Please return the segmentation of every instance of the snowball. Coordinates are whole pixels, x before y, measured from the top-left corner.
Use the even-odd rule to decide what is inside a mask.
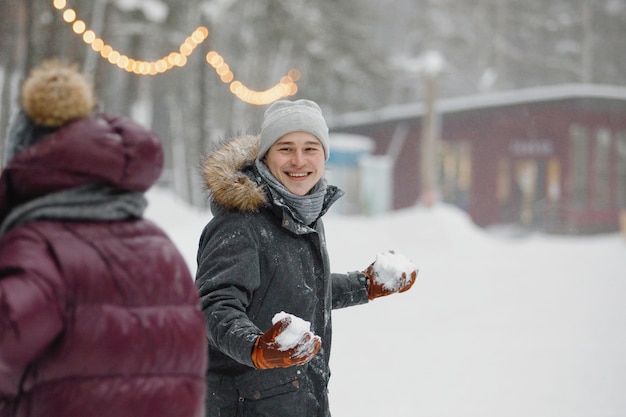
[[[288,350],[298,346],[298,344],[306,334],[310,334],[311,340],[307,343],[299,347],[297,352],[295,354],[296,357],[303,357],[313,352],[315,344],[314,341],[320,338],[310,331],[310,322],[304,320],[294,315],[282,311],[274,315],[272,321],[273,325],[285,317],[291,317],[291,323],[276,337],[275,341],[278,345],[278,349],[282,351]]]
[[[401,254],[397,254],[390,250],[389,252],[379,253],[373,266],[377,281],[382,284],[385,289],[392,291],[397,291],[401,289],[403,285],[402,273],[405,273],[406,279],[410,279],[412,271],[417,271],[416,265],[409,259]]]

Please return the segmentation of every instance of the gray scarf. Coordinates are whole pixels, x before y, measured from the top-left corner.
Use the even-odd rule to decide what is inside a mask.
[[[268,186],[275,203],[285,207],[290,210],[292,216],[303,224],[308,226],[318,219],[323,208],[327,189],[327,183],[323,177],[306,196],[300,196],[292,193],[276,179],[267,166],[262,161],[256,160],[256,167],[260,175]]]
[[[2,221],[0,228],[0,236],[20,225],[32,221],[44,219],[61,220],[76,220],[101,221],[122,220],[132,218],[140,218],[148,205],[143,193],[119,190],[110,186],[97,184],[84,186],[47,195],[27,202],[14,208]]]

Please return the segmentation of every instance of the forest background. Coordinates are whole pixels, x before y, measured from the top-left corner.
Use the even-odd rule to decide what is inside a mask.
[[[218,52],[237,80],[254,91],[268,90],[289,73],[298,87],[289,98],[309,98],[319,102],[327,116],[424,100],[423,58],[434,51],[444,60],[437,78],[437,97],[450,97],[528,87],[572,83],[626,85],[626,0],[375,0],[89,0],[0,0],[0,154],[8,121],[17,104],[17,91],[29,68],[47,58],[56,57],[75,63],[92,76],[102,111],[127,115],[154,129],[162,137],[166,151],[166,170],[161,182],[196,207],[205,204],[198,173],[199,161],[218,140],[239,132],[258,133],[264,105],[250,104],[231,92],[232,82],[223,81],[208,60],[210,51]],[[208,28],[208,34],[179,65],[156,75],[134,74],[118,67],[93,50],[64,18],[63,11],[68,9],[103,41],[117,51],[136,60],[154,61],[180,49],[181,44],[199,27]]]

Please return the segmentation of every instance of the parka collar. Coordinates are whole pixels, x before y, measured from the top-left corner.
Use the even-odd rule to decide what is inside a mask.
[[[244,212],[255,212],[268,203],[267,197],[263,187],[244,172],[244,168],[252,166],[258,154],[259,140],[258,136],[242,135],[231,139],[221,144],[202,161],[201,171],[205,188],[210,192],[212,202],[229,210]]]

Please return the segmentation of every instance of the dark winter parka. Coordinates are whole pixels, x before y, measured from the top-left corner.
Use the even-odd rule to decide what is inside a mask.
[[[204,415],[206,340],[197,292],[187,266],[175,246],[155,224],[141,218],[107,221],[89,221],[87,207],[80,219],[63,218],[31,220],[16,225],[0,237],[0,416],[59,417],[199,417]],[[71,122],[18,154],[9,162],[0,179],[0,223],[17,207],[53,193],[94,184],[105,184],[122,193],[146,191],[157,180],[162,168],[162,149],[155,136],[127,119],[100,115]]]
[[[271,198],[254,168],[254,161],[258,153],[258,138],[251,136],[240,136],[221,146],[204,161],[203,172],[206,186],[211,193],[213,217],[202,233],[198,253],[198,269],[196,279],[207,324],[209,352],[207,415],[225,417],[246,416],[307,416],[324,417],[330,415],[327,396],[327,385],[330,377],[329,358],[331,343],[331,310],[367,302],[365,284],[356,273],[331,275],[321,218],[309,227],[296,221],[282,202]],[[282,311],[293,314],[311,323],[311,330],[322,338],[322,347],[318,355],[305,365],[282,369],[256,370],[251,360],[251,354],[256,338],[271,326],[273,316]],[[329,186],[322,215],[339,195],[336,187]]]

